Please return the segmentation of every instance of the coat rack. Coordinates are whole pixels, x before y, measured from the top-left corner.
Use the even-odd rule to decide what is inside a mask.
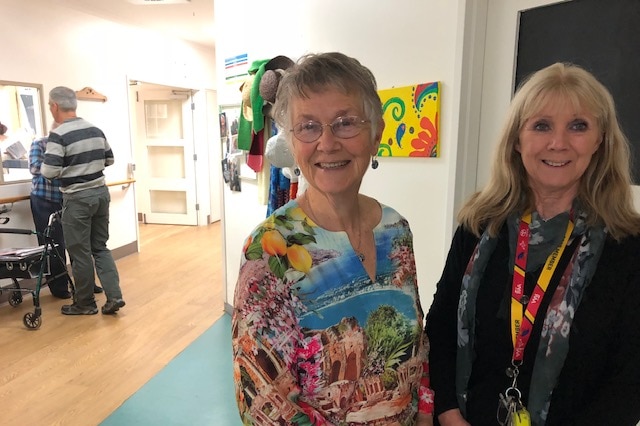
[[[78,100],[97,101],[102,102],[106,102],[107,98],[106,96],[96,92],[93,88],[89,87],[85,87],[77,92],[76,90],[76,95]]]

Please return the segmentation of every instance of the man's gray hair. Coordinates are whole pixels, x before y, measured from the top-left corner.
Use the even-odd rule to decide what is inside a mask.
[[[50,102],[56,103],[62,111],[75,111],[77,108],[77,99],[75,91],[67,87],[59,86],[52,89],[49,93],[49,98]]]

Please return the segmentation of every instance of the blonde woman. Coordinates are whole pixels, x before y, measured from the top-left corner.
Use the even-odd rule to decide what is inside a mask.
[[[635,319],[640,305],[640,219],[632,204],[628,143],[617,122],[613,99],[607,89],[589,73],[576,65],[556,63],[533,74],[515,94],[500,138],[489,184],[471,198],[459,212],[459,224],[425,326],[431,343],[430,361],[437,423],[443,425],[531,424],[536,425],[635,425],[640,419],[640,370],[636,359],[640,349],[640,330]]]

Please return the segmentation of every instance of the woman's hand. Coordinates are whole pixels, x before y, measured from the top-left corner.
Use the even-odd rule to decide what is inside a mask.
[[[432,414],[427,414],[418,412],[416,420],[416,426],[433,426],[433,418]]]
[[[441,426],[471,426],[463,417],[459,409],[452,409],[444,412],[438,416],[438,420]]]

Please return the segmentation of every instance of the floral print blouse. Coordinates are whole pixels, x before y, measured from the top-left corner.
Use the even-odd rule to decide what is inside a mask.
[[[346,233],[328,231],[316,226],[293,199],[277,210],[255,229],[245,242],[235,297],[232,325],[234,369],[237,403],[244,424],[273,425],[414,425],[418,411],[433,413],[433,394],[429,387],[427,360],[428,345],[423,330],[423,314],[418,293],[412,235],[407,221],[392,208],[383,205],[381,222],[373,229],[377,253],[376,280],[372,281],[350,244]]]

